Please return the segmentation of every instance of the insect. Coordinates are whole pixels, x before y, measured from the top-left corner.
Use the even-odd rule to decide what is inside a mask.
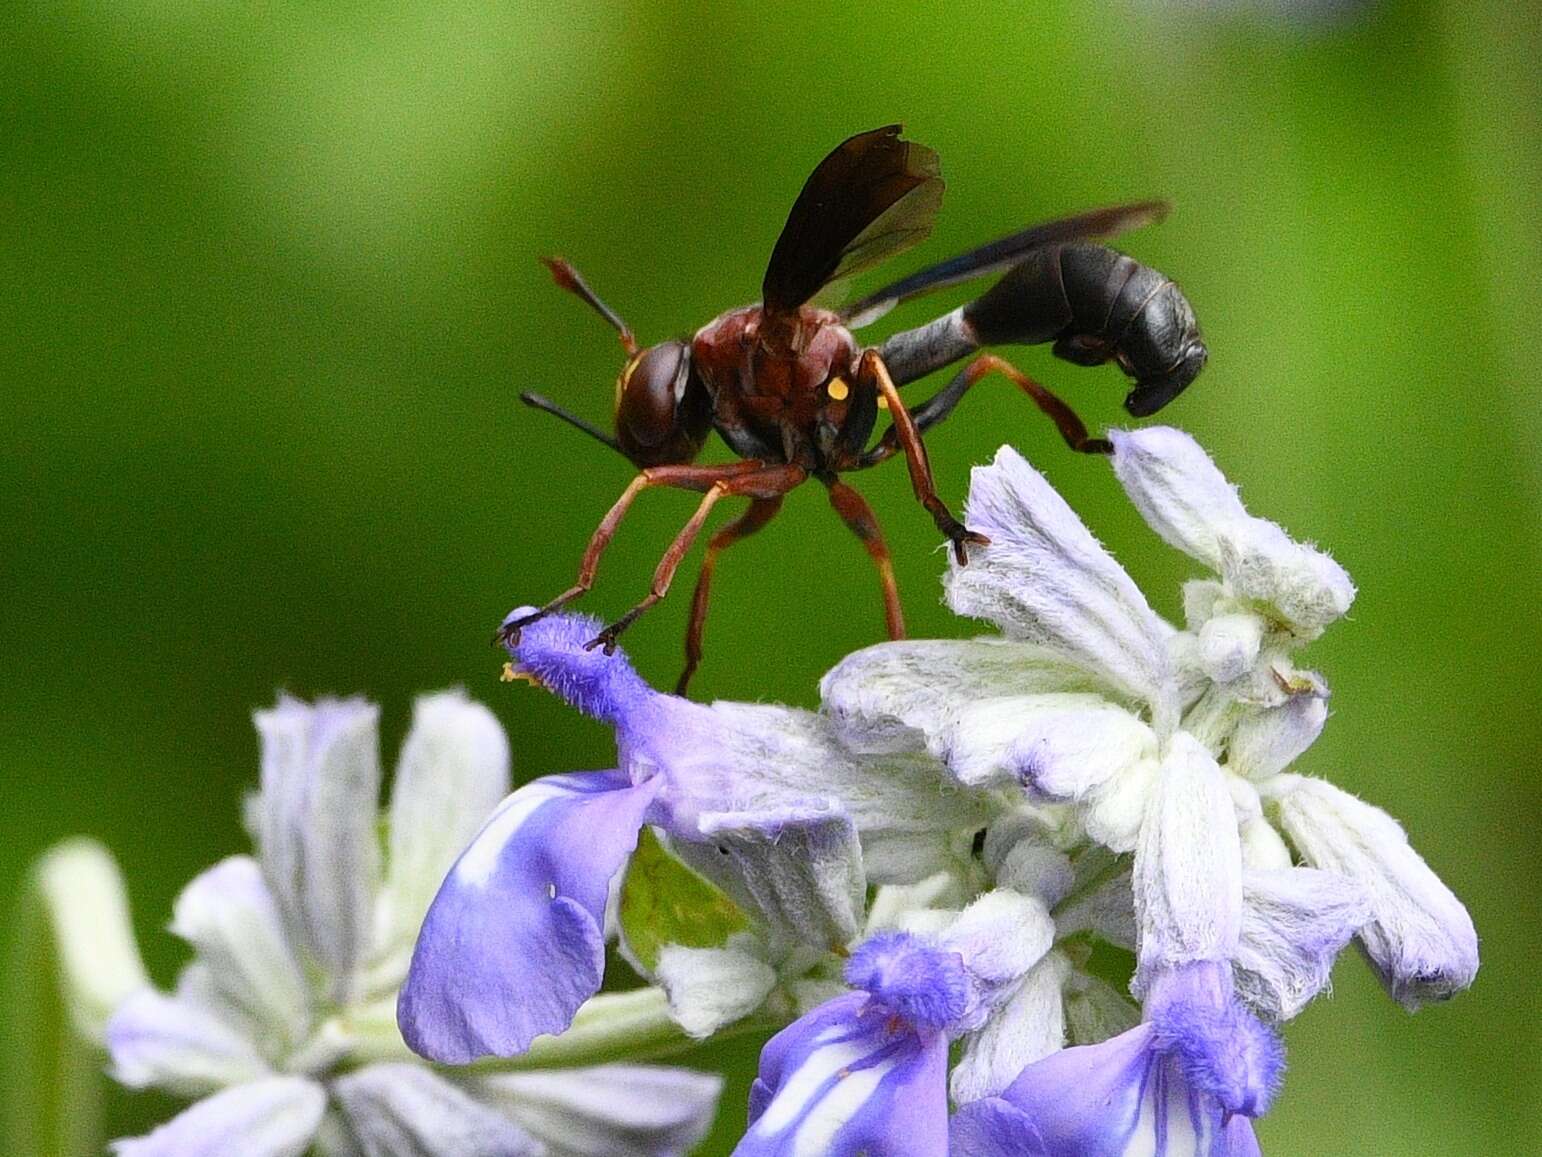
[[[1101,209],[1035,226],[907,276],[839,311],[810,304],[823,289],[920,242],[929,233],[944,191],[937,156],[892,125],[850,137],[823,159],[807,180],[772,251],[759,303],[724,312],[693,335],[640,348],[630,329],[566,261],[545,259],[558,285],[581,298],[617,331],[628,358],[616,382],[613,437],[536,393],[520,396],[621,453],[640,470],[594,531],[573,585],[539,609],[504,625],[495,641],[512,643],[521,628],[588,592],[607,544],[640,492],[667,486],[703,493],[699,506],[661,557],[646,597],[589,643],[612,651],[620,634],[664,595],[716,503],[728,497],[749,498],[748,509],[710,538],[695,588],[677,693],[683,694],[700,661],[712,576],[721,551],[763,528],[778,512],[787,493],[812,477],[825,486],[835,512],[859,539],[878,569],[889,637],[902,638],[905,627],[890,555],[871,507],[840,475],[874,466],[903,452],[915,495],[964,565],[969,545],[987,542],[961,524],[938,496],[921,434],[945,419],[971,387],[988,374],[1001,373],[1030,397],[1075,451],[1107,454],[1110,444],[1093,436],[1068,404],[985,347],[1053,342],[1053,354],[1084,367],[1114,361],[1133,382],[1124,405],[1133,416],[1151,415],[1178,395],[1200,372],[1207,355],[1192,309],[1170,278],[1095,242],[1162,218],[1167,206],[1154,200]],[[982,296],[934,320],[865,349],[852,334],[902,302],[937,289],[1003,270],[1006,274]],[[912,407],[899,388],[975,354],[941,391]],[[714,428],[740,460],[723,465],[692,464]],[[880,411],[887,411],[889,427],[869,445]]]

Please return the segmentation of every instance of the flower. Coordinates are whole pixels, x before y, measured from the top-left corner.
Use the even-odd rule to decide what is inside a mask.
[[[836,997],[798,1019],[766,1044],[751,1095],[749,1128],[734,1154],[743,1157],[828,1153],[941,1154],[947,1151],[948,1041],[983,1026],[1050,946],[1050,922],[1041,905],[1012,892],[989,892],[934,934],[879,930],[854,950],[844,976],[857,991]]]
[[[454,855],[509,787],[509,754],[502,730],[487,710],[455,692],[420,698],[398,763],[382,841],[376,707],[356,698],[307,704],[287,697],[255,718],[262,743],[261,787],[247,811],[259,851],[226,859],[192,881],[176,901],[172,928],[196,953],[170,995],[145,986],[123,1000],[107,1023],[105,1037],[117,1079],[134,1088],[156,1086],[197,1101],[148,1135],[115,1143],[124,1157],[236,1153],[264,1157],[296,1157],[309,1149],[377,1157],[404,1155],[587,1153],[682,1154],[707,1130],[720,1086],[716,1078],[683,1070],[614,1066],[547,1073],[499,1073],[452,1079],[432,1071],[408,1053],[391,1027],[391,1013],[425,906]]]
[[[1206,964],[1175,971],[1149,994],[1144,1023],[1102,1043],[1065,1049],[1031,1065],[1000,1095],[966,1104],[951,1120],[949,1153],[956,1157],[1009,1157],[1024,1153],[1050,1157],[1083,1157],[1149,1154],[1153,1157],[1248,1157],[1259,1153],[1249,1118],[1263,1112],[1284,1067],[1277,1039],[1229,998],[1229,980],[1218,965]]]
[[[1464,908],[1414,853],[1391,818],[1320,781],[1287,774],[1288,767],[1315,739],[1326,719],[1327,686],[1318,674],[1295,668],[1292,654],[1347,611],[1356,592],[1345,571],[1326,555],[1245,510],[1234,489],[1193,439],[1175,429],[1157,427],[1112,435],[1114,471],[1141,514],[1162,538],[1212,569],[1184,588],[1185,626],[1180,631],[1157,616],[1133,582],[1040,475],[1009,448],[974,473],[966,515],[992,541],[946,577],[947,598],[955,611],[995,622],[1001,638],[881,644],[848,657],[822,681],[823,705],[845,741],[857,751],[929,751],[962,783],[979,788],[1020,791],[1029,805],[1117,853],[1135,853],[1134,896],[1142,958],[1136,990],[1153,967],[1215,959],[1224,941],[1239,993],[1261,1016],[1287,1020],[1325,986],[1337,952],[1355,934],[1392,995],[1411,1006],[1470,984],[1477,965],[1476,939]],[[1183,897],[1188,882],[1221,878],[1241,899],[1234,936]],[[1181,798],[1165,788],[1177,776],[1205,787]],[[1159,872],[1148,861],[1162,848],[1171,853]]]
[[[450,1063],[523,1053],[539,1033],[560,1033],[603,979],[605,914],[611,882],[631,854],[644,824],[665,832],[676,855],[721,888],[755,919],[764,954],[778,960],[802,949],[818,956],[845,945],[859,931],[867,883],[922,878],[949,861],[948,835],[984,815],[972,793],[946,783],[935,761],[923,755],[862,755],[845,750],[822,715],[775,706],[725,703],[708,706],[656,692],[637,675],[624,654],[584,649],[600,625],[584,615],[556,615],[527,626],[510,646],[511,669],[616,729],[619,768],[538,778],[512,794],[476,834],[445,880],[426,915],[398,1010],[403,1037],[420,1055]],[[739,1011],[753,996],[728,1003]]]

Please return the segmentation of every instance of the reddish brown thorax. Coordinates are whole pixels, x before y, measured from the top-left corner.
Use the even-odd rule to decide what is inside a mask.
[[[794,314],[768,316],[756,305],[732,310],[716,318],[695,335],[692,346],[693,361],[714,400],[718,420],[740,417],[757,426],[792,424],[812,439],[820,420],[838,427],[843,423],[860,346],[835,313],[805,305]]]

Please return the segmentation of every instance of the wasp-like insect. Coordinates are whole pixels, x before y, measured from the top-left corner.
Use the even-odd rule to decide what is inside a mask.
[[[620,633],[663,596],[715,504],[727,497],[750,498],[749,509],[710,538],[694,595],[677,693],[683,693],[699,662],[713,570],[721,551],[767,525],[789,491],[813,477],[827,488],[833,508],[861,541],[880,572],[888,635],[903,638],[903,617],[888,550],[868,503],[838,476],[904,453],[916,496],[964,564],[969,544],[987,542],[957,521],[937,495],[921,433],[946,418],[970,387],[992,371],[1008,377],[1053,421],[1072,450],[1109,453],[1066,403],[1003,359],[988,353],[974,358],[941,391],[910,408],[898,388],[991,345],[1053,343],[1054,355],[1086,367],[1112,360],[1134,381],[1124,406],[1134,416],[1151,415],[1178,395],[1199,373],[1207,356],[1192,310],[1175,283],[1158,272],[1091,240],[1112,236],[1160,218],[1167,206],[1154,201],[1107,208],[1035,226],[904,278],[837,312],[809,304],[820,291],[921,241],[930,232],[944,189],[935,152],[901,137],[897,124],[853,136],[830,153],[809,176],[772,251],[759,303],[725,312],[687,339],[671,339],[641,350],[625,322],[563,260],[546,261],[559,286],[582,298],[617,330],[628,357],[617,383],[612,437],[539,395],[523,393],[524,402],[554,414],[626,456],[640,471],[596,528],[574,585],[540,609],[505,624],[497,639],[508,644],[522,627],[576,599],[592,586],[602,554],[638,493],[660,485],[705,493],[697,509],[662,556],[647,596],[588,644],[612,650]],[[1008,272],[984,295],[923,326],[894,334],[878,348],[862,347],[852,333],[912,297],[1003,269]],[[691,465],[713,428],[742,460],[722,465]],[[874,444],[868,444],[881,409],[892,423]]]

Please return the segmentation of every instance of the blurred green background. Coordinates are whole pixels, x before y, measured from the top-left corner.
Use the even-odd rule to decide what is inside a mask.
[[[464,683],[508,724],[522,777],[607,764],[608,734],[525,687],[501,685],[487,636],[506,609],[564,588],[593,524],[628,478],[627,464],[514,399],[534,387],[603,422],[620,353],[600,322],[550,285],[535,256],[566,254],[647,340],[685,332],[756,295],[765,258],[806,171],[845,134],[895,120],[940,152],[950,186],[937,234],[901,271],[1051,215],[1127,198],[1169,196],[1174,217],[1123,246],[1183,282],[1211,343],[1211,368],[1163,417],[1198,434],[1258,511],[1331,548],[1362,587],[1354,613],[1306,656],[1333,683],[1335,717],[1303,765],[1389,808],[1475,914],[1485,965],[1472,993],[1411,1019],[1388,1001],[1353,953],[1338,968],[1335,991],[1288,1028],[1291,1076],[1260,1137],[1269,1154],[1532,1153],[1538,1149],[1539,620],[1538,198],[1539,12],[1510,2],[1380,4],[1353,18],[1307,25],[1221,14],[1222,5],[1060,3],[794,7],[770,4],[285,3],[247,6],[123,1],[3,6],[0,40],[0,898],[12,903],[29,860],[67,833],[99,835],[121,856],[151,967],[168,979],[180,955],[162,928],[181,884],[243,843],[237,799],[257,774],[250,713],[282,687],[303,695],[364,690],[386,706],[388,761],[417,691]],[[696,695],[813,702],[820,672],[882,631],[874,578],[861,552],[810,486],[772,529],[724,558]],[[1008,439],[1037,461],[1169,614],[1191,566],[1142,527],[1101,464],[1066,453],[1025,402],[1000,384],[978,391],[928,443],[944,497],[961,502],[969,468]],[[885,520],[914,636],[968,634],[939,604],[937,537],[896,462],[858,480]],[[633,603],[691,498],[647,496],[616,542],[587,608],[611,616]],[[1078,371],[1034,349],[1013,354],[1099,424],[1121,421],[1116,370]],[[642,671],[667,686],[677,673],[687,594],[679,592],[626,639]],[[738,1044],[705,1058],[736,1066],[713,1154],[729,1149],[755,1050]],[[164,1101],[118,1097],[113,1127],[138,1131],[169,1110]],[[885,319],[874,335],[930,317],[929,302]],[[5,1079],[29,1080],[10,1040]]]

